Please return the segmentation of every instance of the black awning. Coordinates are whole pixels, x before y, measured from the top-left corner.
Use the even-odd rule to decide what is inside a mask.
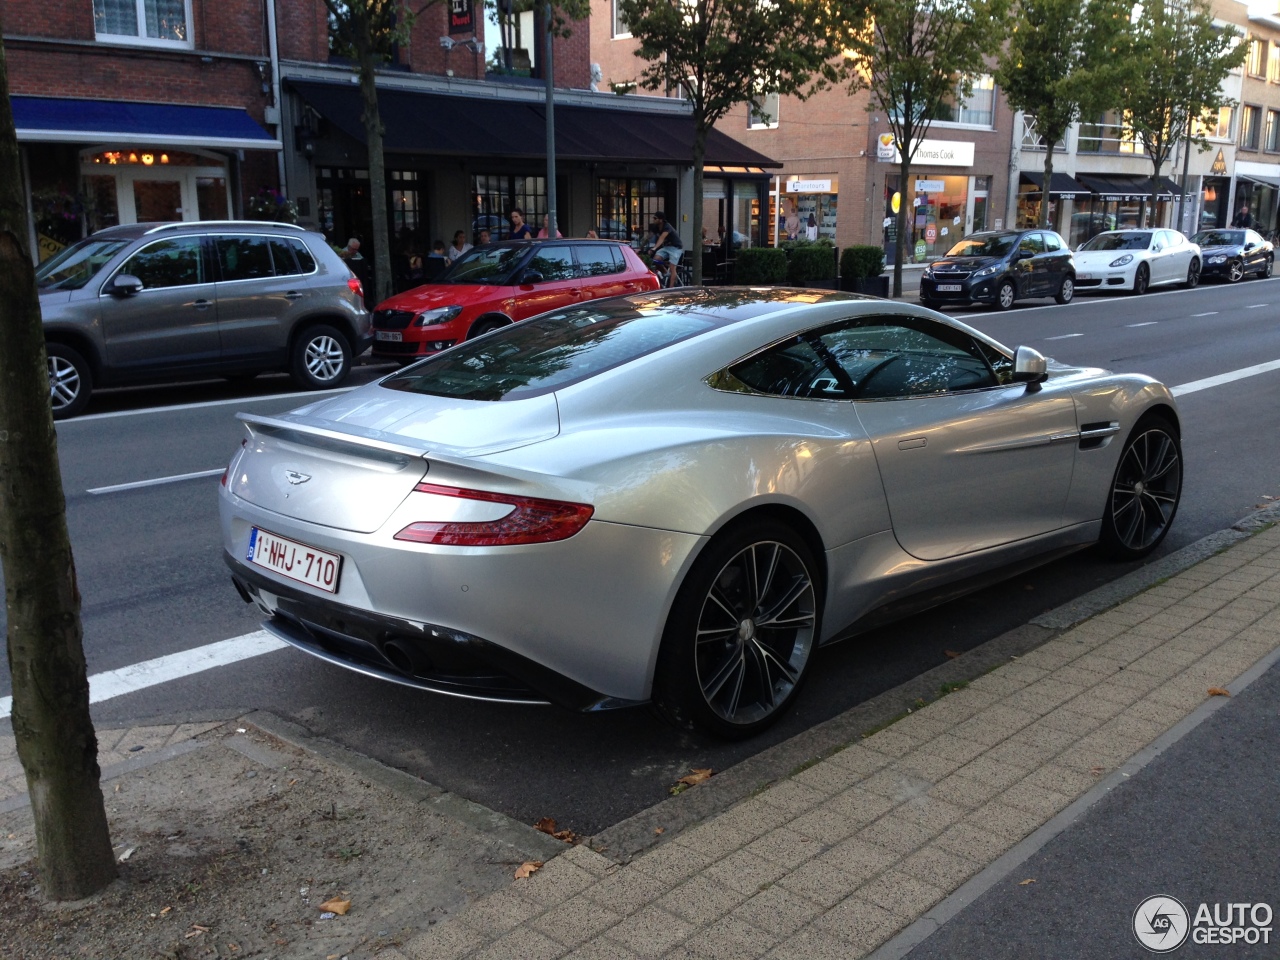
[[[1052,175],[1051,197],[1063,197],[1088,196],[1091,191],[1085,186],[1069,175],[1055,171]],[[1024,171],[1020,171],[1021,179],[1035,187],[1037,191],[1042,191],[1044,180],[1043,172]]]
[[[1101,199],[1108,200],[1134,200],[1150,198],[1152,191],[1152,178],[1133,175],[1119,175],[1077,174],[1076,178]],[[1181,191],[1174,182],[1167,177],[1161,176],[1158,183],[1157,200],[1169,201],[1180,195]]]
[[[545,108],[541,102],[454,96],[432,92],[382,88],[378,95],[386,152],[465,157],[546,157]],[[689,166],[692,162],[694,125],[691,116],[627,109],[625,105],[592,107],[556,103],[556,157],[567,160],[656,163]],[[287,85],[343,133],[360,142],[365,142],[360,90],[354,85],[290,79]],[[705,161],[709,165],[779,168],[783,165],[713,129],[708,136]]]
[[[1274,187],[1280,187],[1280,178],[1263,176],[1254,174],[1245,174],[1237,172],[1236,176],[1238,180],[1250,181],[1256,184]]]

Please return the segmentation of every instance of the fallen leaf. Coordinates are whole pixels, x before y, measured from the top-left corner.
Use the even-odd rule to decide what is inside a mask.
[[[1208,696],[1216,696],[1231,697],[1230,693],[1226,689],[1219,687],[1210,687],[1207,691]]]
[[[1019,885],[1026,885],[1036,883],[1036,879],[1032,878],[1027,878],[1020,882]]]
[[[279,946],[285,946],[290,942],[286,939],[278,938],[273,942]]]
[[[184,939],[189,939],[193,937],[198,936],[208,931],[210,928],[196,924],[192,924],[192,928],[189,932],[185,934]]]
[[[318,909],[323,912],[331,912],[341,916],[346,914],[349,910],[352,902],[335,897],[320,905]]]
[[[952,659],[960,657],[963,653],[959,651],[949,650],[944,650],[945,656]]]
[[[655,835],[662,835],[666,830],[662,827],[657,827],[654,831]]]
[[[167,914],[172,910],[172,906],[166,906],[159,911],[159,915],[163,916]]]
[[[578,839],[578,835],[572,831],[567,829],[561,830],[556,829],[557,824],[554,818],[545,817],[534,823],[536,829],[553,837],[567,843],[573,843]]]
[[[1104,771],[1105,773],[1105,768],[1101,766],[1095,766],[1090,768],[1090,774],[1094,776],[1100,776]]]
[[[543,861],[528,861],[521,864],[515,872],[514,879],[526,879],[539,870],[543,865]]]
[[[118,862],[122,863],[130,859],[137,849],[136,847],[128,847],[118,858]]]
[[[713,776],[713,769],[709,768],[694,768],[691,773],[677,780],[677,783],[683,784],[687,787],[695,786]]]
[[[229,950],[232,952],[238,952],[240,948],[237,944],[233,942],[229,942],[227,945]]]

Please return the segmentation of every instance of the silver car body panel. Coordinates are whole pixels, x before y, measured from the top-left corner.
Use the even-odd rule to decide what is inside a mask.
[[[1145,410],[1176,407],[1167,389],[1149,378],[1050,363],[1047,381],[896,400],[815,400],[722,391],[706,382],[719,369],[798,332],[857,315],[930,317],[999,347],[976,330],[913,305],[854,298],[818,303],[748,305],[744,318],[544,395],[518,401],[473,402],[407,393],[373,384],[277,418],[244,418],[254,435],[233,459],[220,503],[226,553],[243,562],[252,525],[344,556],[338,595],[290,583],[322,604],[331,602],[480,636],[611,698],[646,699],[667,616],[686,572],[710,537],[745,514],[763,508],[805,518],[821,543],[827,571],[823,640],[839,637],[852,622],[884,606],[1096,541],[1122,441]],[[591,504],[594,517],[570,540],[524,546],[464,547],[398,542],[394,534],[415,521],[494,518],[494,505],[412,491],[423,466],[431,484]],[[262,442],[264,428],[288,429],[406,459],[403,468],[276,438]],[[312,474],[335,488],[303,502],[286,471]],[[662,296],[628,298],[647,307]]]

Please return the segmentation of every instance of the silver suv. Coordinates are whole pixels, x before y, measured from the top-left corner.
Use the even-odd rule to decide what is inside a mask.
[[[286,370],[305,389],[335,388],[347,378],[353,358],[369,347],[372,336],[360,282],[320,234],[291,225],[260,222],[216,221],[126,225],[104,229],[64,250],[37,268],[54,417],[61,420],[83,412],[93,388],[213,376],[244,379],[269,370]]]

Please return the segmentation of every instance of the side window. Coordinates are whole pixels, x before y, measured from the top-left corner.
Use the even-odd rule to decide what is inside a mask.
[[[1060,239],[1056,233],[1045,233],[1041,235],[1044,239],[1045,247],[1048,252],[1057,252],[1061,250],[1063,245]]]
[[[1020,253],[1029,253],[1032,255],[1043,253],[1045,249],[1043,235],[1039,233],[1032,233],[1024,236],[1020,242],[1019,247]]]
[[[147,289],[192,285],[206,282],[203,258],[201,254],[201,239],[197,237],[181,237],[156,241],[143,248],[127,260],[117,273],[136,276]]]
[[[270,277],[274,274],[267,237],[243,236],[215,238],[214,242],[216,254],[220,267],[222,281],[232,281]]]
[[[580,276],[587,278],[605,276],[620,272],[624,269],[620,252],[613,245],[595,244],[585,244],[577,248],[577,254]]]
[[[288,242],[293,250],[302,273],[308,274],[316,271],[317,267],[315,259],[303,241],[295,238],[289,238]]]
[[[846,399],[847,394],[828,362],[807,338],[795,338],[737,364],[729,370],[730,375],[754,391],[777,396],[807,398]],[[730,382],[716,384],[722,388],[732,386]]]
[[[566,245],[539,245],[534,256],[529,263],[529,268],[541,272],[544,282],[561,281],[574,279],[576,270],[571,246]]]
[[[275,274],[279,276],[296,275],[301,272],[298,267],[290,244],[280,238],[269,238],[268,242],[270,249]]]
[[[995,386],[997,379],[976,343],[967,334],[925,319],[882,318],[855,322],[821,333],[818,337],[821,344],[849,377],[853,399],[878,399],[901,398]]]

